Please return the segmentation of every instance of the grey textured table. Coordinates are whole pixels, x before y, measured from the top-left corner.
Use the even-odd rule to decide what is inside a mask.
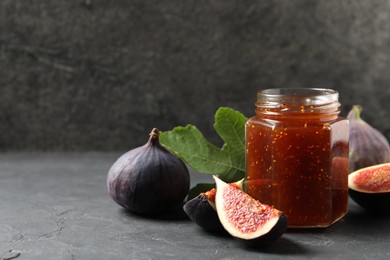
[[[0,256],[21,254],[16,259],[202,259],[376,259],[390,259],[390,217],[370,214],[351,202],[349,214],[330,228],[317,230],[290,230],[273,246],[265,250],[256,250],[244,247],[241,243],[227,236],[219,236],[207,233],[190,221],[169,214],[159,219],[146,218],[128,213],[115,204],[107,195],[106,186],[106,174],[110,166],[120,154],[113,153],[49,154],[0,154]],[[209,177],[192,172],[192,184],[209,179]]]

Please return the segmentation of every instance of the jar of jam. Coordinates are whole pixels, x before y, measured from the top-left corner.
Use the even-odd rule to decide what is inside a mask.
[[[260,90],[257,95],[256,115],[248,120],[246,124],[246,187],[247,193],[261,202],[271,205],[285,213],[290,227],[298,228],[315,227],[327,227],[341,218],[347,213],[348,197],[348,154],[349,126],[347,120],[339,116],[340,112],[338,98],[338,92],[330,89],[294,88]]]

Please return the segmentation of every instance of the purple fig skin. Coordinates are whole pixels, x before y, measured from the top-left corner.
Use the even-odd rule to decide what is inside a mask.
[[[390,214],[390,192],[376,193],[367,193],[350,189],[349,190],[349,195],[352,199],[354,201],[363,208],[364,208],[371,211],[380,213],[385,214]]]
[[[144,145],[131,150],[119,157],[109,170],[107,178],[107,186],[110,197],[119,205],[132,212],[144,214],[152,214],[172,210],[181,206],[188,193],[190,185],[190,178],[188,170],[185,164],[178,158],[160,145],[158,137],[159,133],[157,129],[153,129],[150,135],[148,142]]]
[[[347,117],[350,127],[349,150],[349,172],[353,172],[362,168],[383,163],[390,162],[390,146],[388,141],[384,135],[364,121],[360,116],[362,110],[361,106],[355,105],[349,113]]]
[[[205,194],[201,193],[196,197],[184,204],[183,208],[185,212],[189,217],[193,221],[201,227],[208,231],[218,233],[227,233],[219,220],[216,210],[212,207]]]

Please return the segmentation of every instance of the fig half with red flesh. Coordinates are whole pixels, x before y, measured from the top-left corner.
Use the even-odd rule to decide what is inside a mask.
[[[239,239],[252,246],[266,246],[271,244],[281,237],[287,228],[287,219],[284,213],[268,205],[263,204],[235,186],[224,182],[218,178],[214,176],[217,191],[215,201],[219,219],[225,229],[234,237]]]
[[[183,207],[184,211],[189,217],[189,218],[201,227],[208,231],[215,232],[223,232],[225,231],[222,225],[219,220],[217,213],[215,209],[215,188],[208,191],[200,194],[186,203]]]
[[[358,204],[362,207],[371,210],[379,211],[384,212],[390,212],[390,163],[384,163],[360,169],[356,171],[351,173],[348,177],[349,194],[352,199]]]
[[[200,194],[183,205],[183,209],[190,219],[198,225],[208,231],[218,233],[226,233],[226,231],[222,225],[218,217],[216,210],[215,201],[216,189],[214,188],[208,191],[200,193]],[[244,188],[243,187],[243,179],[232,184],[240,189]]]

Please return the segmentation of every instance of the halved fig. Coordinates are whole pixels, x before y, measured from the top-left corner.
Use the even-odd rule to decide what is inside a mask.
[[[211,190],[204,193],[201,193],[196,197],[184,204],[183,208],[185,212],[189,217],[193,221],[200,226],[206,230],[213,232],[223,232],[224,228],[220,222],[217,214],[215,208],[214,200],[215,196],[215,189],[211,189]]]
[[[218,178],[214,176],[216,183],[216,195],[215,199],[218,216],[220,221],[227,232],[236,238],[243,240],[246,244],[254,246],[261,246],[270,245],[280,238],[287,228],[287,219],[284,213],[268,205],[263,204],[235,186],[224,182]]]
[[[371,210],[379,211],[384,212],[390,212],[390,163],[384,163],[360,169],[356,171],[351,173],[348,177],[349,194],[352,199],[358,204],[362,207]]]
[[[188,217],[197,224],[201,227],[208,231],[213,232],[221,233],[226,231],[219,220],[216,210],[215,203],[215,199],[216,189],[214,188],[206,192],[201,193],[197,196],[184,204],[183,208]],[[241,189],[243,188],[243,180],[239,181],[231,184]]]

